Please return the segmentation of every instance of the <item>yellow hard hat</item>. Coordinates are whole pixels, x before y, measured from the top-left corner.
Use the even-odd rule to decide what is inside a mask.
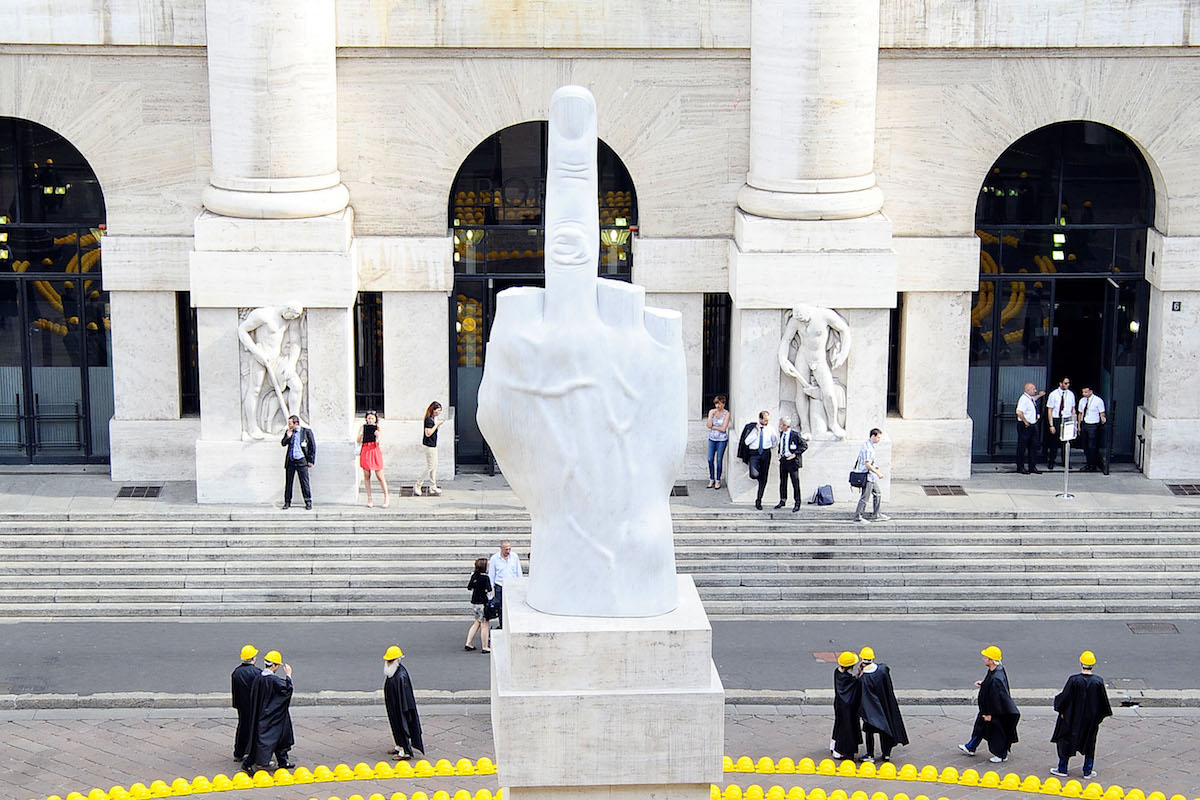
[[[257,649],[252,644],[245,644],[239,653],[242,660],[247,661],[256,657],[258,653]]]
[[[981,651],[981,655],[995,661],[1002,661],[1002,651],[996,645],[990,645]]]
[[[268,652],[264,658],[264,662],[271,664],[282,664],[283,662],[280,652],[276,650],[273,650]]]
[[[860,652],[859,655],[860,658],[865,661],[873,661],[875,657],[874,650],[870,647],[863,647]]]
[[[854,653],[850,651],[846,651],[841,653],[838,658],[838,662],[841,667],[849,668],[855,665],[859,660],[858,656]]]
[[[1083,652],[1079,658],[1081,665],[1090,667],[1095,665],[1097,660],[1096,657],[1092,651],[1088,650]]]
[[[383,658],[387,661],[391,661],[403,657],[403,653],[400,647],[396,645],[391,645],[386,651]]]

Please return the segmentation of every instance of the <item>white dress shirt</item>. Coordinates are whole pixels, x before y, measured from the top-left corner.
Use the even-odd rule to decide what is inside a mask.
[[[1076,397],[1070,389],[1055,388],[1047,397],[1047,408],[1048,414],[1051,419],[1059,419],[1060,406],[1063,412],[1072,412],[1076,407]]]
[[[1103,399],[1094,393],[1089,397],[1083,397],[1079,400],[1078,409],[1084,423],[1093,424],[1099,423],[1101,415],[1106,413],[1106,408]]]
[[[493,586],[503,586],[508,578],[519,579],[522,575],[522,571],[519,556],[515,550],[510,550],[508,559],[504,559],[499,550],[490,557],[488,567],[488,576]]]
[[[756,424],[756,426],[749,431],[744,442],[750,449],[753,454],[757,454],[759,446],[759,437],[761,432],[762,438],[762,450],[767,451],[774,450],[779,441],[778,432],[774,429]]]
[[[1039,417],[1035,402],[1028,394],[1023,392],[1017,404],[1017,411],[1024,415],[1025,420],[1030,424],[1035,424]]]

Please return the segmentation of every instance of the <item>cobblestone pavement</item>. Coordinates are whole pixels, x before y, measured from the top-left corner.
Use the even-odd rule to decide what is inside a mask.
[[[0,797],[21,800],[120,786],[201,775],[231,774],[239,767],[232,759],[233,715],[212,710],[84,710],[8,712],[0,716]],[[1196,731],[1200,709],[1121,709],[1101,729],[1096,767],[1102,784],[1195,797],[1200,794],[1200,773],[1194,767],[1200,736]],[[966,738],[974,714],[971,708],[930,706],[905,708],[906,723],[912,744],[893,753],[897,764],[969,767],[1045,777],[1054,760],[1050,735],[1054,717],[1044,709],[1027,709],[1020,726],[1021,741],[1006,764],[992,766],[983,757],[968,758],[955,751],[956,744]],[[341,707],[298,708],[293,716],[297,740],[292,759],[309,768],[385,760],[389,742],[386,720],[379,710]],[[818,759],[828,756],[830,712],[822,707],[764,708],[728,706],[725,732],[726,754]],[[492,757],[490,718],[486,707],[426,706],[422,718],[429,760]],[[223,792],[227,800],[297,800],[399,792],[497,788],[495,776],[316,784]],[[834,788],[959,798],[985,798],[1010,793],[936,784],[811,776],[727,774],[730,783]],[[1078,778],[1079,759],[1072,762],[1072,777]]]

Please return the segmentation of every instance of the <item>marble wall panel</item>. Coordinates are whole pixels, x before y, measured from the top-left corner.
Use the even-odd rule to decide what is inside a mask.
[[[702,294],[660,293],[647,293],[645,299],[646,306],[678,311],[682,316],[682,329],[687,378],[687,414],[689,419],[701,416],[702,392],[704,298]]]
[[[609,0],[603,3],[580,3],[575,0],[468,0],[431,4],[422,0],[393,0],[384,4],[374,0],[338,0],[338,45],[345,47],[384,46],[414,47],[595,48],[684,48],[748,47],[750,0],[686,0],[664,3],[653,0]]]
[[[899,362],[899,412],[905,419],[947,419],[964,417],[966,411],[971,295],[965,292],[907,292],[903,297],[901,320]]]
[[[0,30],[0,41],[7,43],[59,44],[182,45],[203,45],[205,41],[205,0],[4,0],[5,23]]]
[[[1144,397],[1144,403],[1149,412],[1159,418],[1200,418],[1200,349],[1197,345],[1197,332],[1200,328],[1200,292],[1164,292],[1152,286],[1149,308],[1149,324]],[[1175,302],[1179,304],[1179,311],[1173,310]]]
[[[438,401],[449,407],[449,346],[449,306],[446,294],[441,292],[383,292],[384,367],[384,415],[395,420],[422,420],[430,402]]]
[[[179,358],[176,299],[175,292],[119,292],[111,292],[110,298],[115,418],[123,420],[170,420],[180,416]]]
[[[1196,42],[1189,29],[1195,16],[1195,5],[1189,0],[970,0],[881,0],[881,48],[1087,47],[1184,46]]]
[[[108,232],[114,235],[188,236],[200,207],[200,193],[207,181],[209,157],[208,100],[203,51],[187,54],[137,50],[128,56],[0,52],[0,114],[36,121],[67,139],[82,153],[98,177],[104,193]]]
[[[113,481],[155,481],[169,480],[194,481],[196,471],[195,444],[200,432],[200,419],[195,417],[170,420],[128,420],[112,419],[109,424],[110,440],[112,444],[110,460],[110,474]]]
[[[207,440],[240,440],[242,426],[239,343],[237,334],[238,320],[238,308],[197,308],[197,335],[200,379],[201,437]]]
[[[646,236],[701,237],[729,236],[737,191],[744,182],[748,164],[748,59],[720,55],[631,57],[525,58],[483,53],[448,59],[422,54],[400,57],[389,52],[387,57],[339,57],[339,159],[344,183],[350,188],[358,235],[445,236],[450,188],[463,159],[481,142],[504,127],[546,117],[548,100],[556,87],[573,82],[590,87],[599,107],[599,135],[625,161],[636,187],[641,231]]]
[[[895,237],[891,243],[897,257],[897,290],[903,292],[924,292],[975,291],[979,283],[979,262],[980,240],[976,235],[959,237]]]
[[[358,257],[358,274],[360,290],[390,292],[403,291],[448,293],[453,285],[452,241],[450,236],[418,237],[359,236],[355,241]]]
[[[972,422],[971,418],[947,419],[904,419],[890,415],[882,427],[892,443],[892,477],[899,480],[968,480],[971,474],[971,450]]]
[[[102,239],[103,259],[102,283],[107,291],[188,291],[190,286],[189,273],[189,256],[193,246],[193,238],[185,236],[107,236]]]
[[[346,308],[307,308],[304,315],[307,331],[308,395],[309,423],[315,431],[321,431],[326,440],[347,440],[345,429],[355,416],[354,391],[354,355],[352,311]]]
[[[1151,228],[1148,234],[1147,251],[1150,255],[1146,264],[1146,279],[1162,291],[1193,291],[1200,290],[1200,237],[1163,236]]]
[[[643,286],[649,292],[727,292],[729,288],[729,240],[724,238],[708,239],[688,239],[635,237],[633,241],[633,282]]]
[[[974,217],[981,182],[996,159],[1022,135],[1054,122],[1083,119],[1101,122],[1128,134],[1147,157],[1156,186],[1156,228],[1168,235],[1200,235],[1200,139],[1190,134],[1200,126],[1200,104],[1193,102],[1200,90],[1200,61],[1187,58],[1156,58],[1137,55],[1098,57],[1039,54],[1016,58],[982,54],[911,58],[884,53],[880,63],[876,171],[886,197],[884,212],[892,219],[896,236],[969,236],[974,230]]]

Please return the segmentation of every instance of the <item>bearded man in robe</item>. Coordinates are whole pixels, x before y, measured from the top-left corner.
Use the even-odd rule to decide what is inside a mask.
[[[274,756],[277,768],[292,768],[296,766],[288,760],[288,752],[294,744],[294,735],[290,712],[290,703],[293,692],[292,671],[290,665],[282,663],[282,657],[278,651],[269,651],[264,660],[264,668],[256,679],[251,690],[252,723],[250,745],[241,765],[248,774],[252,774],[255,767],[267,768]],[[277,674],[282,667],[284,675]]]
[[[385,665],[384,700],[395,746],[387,751],[394,754],[394,761],[412,758],[414,749],[425,753],[420,722],[410,677],[407,670],[400,662],[404,654],[397,645],[391,645],[384,654]]]

